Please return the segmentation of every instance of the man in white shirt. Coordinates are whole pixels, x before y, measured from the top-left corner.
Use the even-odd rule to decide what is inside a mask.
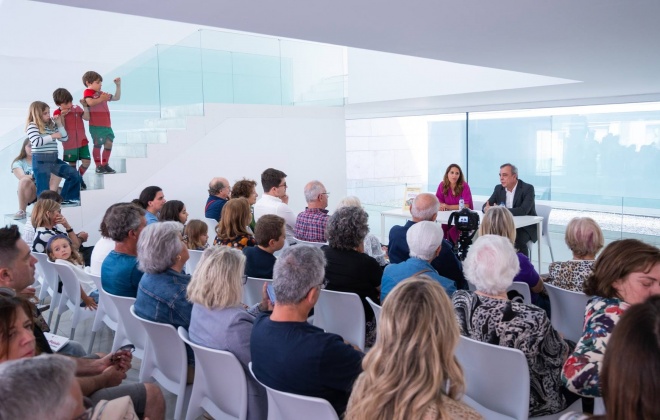
[[[485,213],[491,206],[503,204],[509,209],[513,216],[531,215],[536,216],[535,205],[535,194],[533,185],[524,182],[518,178],[518,170],[516,166],[509,163],[505,163],[500,168],[500,184],[495,186],[493,193],[483,207]],[[536,242],[538,238],[536,225],[532,225],[525,227],[516,229],[516,234],[515,247],[524,255],[529,256],[527,245],[528,241]]]
[[[254,217],[257,222],[260,217],[266,214],[273,214],[281,217],[285,220],[286,232],[286,239],[288,244],[291,245],[295,243],[294,239],[294,230],[296,222],[296,216],[288,205],[289,198],[286,192],[287,187],[286,180],[286,174],[279,170],[268,167],[261,175],[261,184],[264,190],[264,195],[254,204]]]

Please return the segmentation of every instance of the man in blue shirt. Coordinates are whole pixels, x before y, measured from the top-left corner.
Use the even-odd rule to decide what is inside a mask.
[[[210,180],[208,192],[209,194],[205,207],[205,217],[208,218],[213,219],[219,222],[221,215],[222,209],[229,199],[231,188],[227,179],[222,177],[217,177]]]

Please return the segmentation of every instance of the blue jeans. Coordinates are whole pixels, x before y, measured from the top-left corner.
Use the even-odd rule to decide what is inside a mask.
[[[61,194],[64,200],[80,200],[80,188],[81,178],[78,171],[68,164],[58,158],[57,152],[50,152],[46,153],[33,153],[33,169],[36,182],[37,198],[42,191],[49,189],[50,174],[54,174],[65,179],[64,185],[62,189]]]

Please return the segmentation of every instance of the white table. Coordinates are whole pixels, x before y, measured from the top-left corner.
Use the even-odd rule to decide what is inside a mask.
[[[536,224],[538,233],[537,236],[538,268],[539,274],[541,271],[541,249],[542,227],[543,217],[539,216],[513,216],[515,229]],[[381,236],[385,239],[387,234],[385,231],[385,221],[386,217],[391,217],[406,220],[411,219],[412,217],[409,211],[400,208],[381,212]],[[454,211],[439,211],[436,221],[438,223],[447,224],[450,216]],[[477,210],[480,220],[483,216],[483,212]]]

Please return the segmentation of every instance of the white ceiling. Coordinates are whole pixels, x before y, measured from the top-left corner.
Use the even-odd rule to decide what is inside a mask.
[[[40,0],[46,2],[185,22],[250,32],[321,42],[579,81],[579,83],[438,96],[347,106],[347,114],[356,115],[486,109],[660,100],[660,0],[559,0],[545,1],[523,0],[338,0],[328,1],[310,0],[246,1],[210,0],[163,0],[156,2],[129,0]]]

